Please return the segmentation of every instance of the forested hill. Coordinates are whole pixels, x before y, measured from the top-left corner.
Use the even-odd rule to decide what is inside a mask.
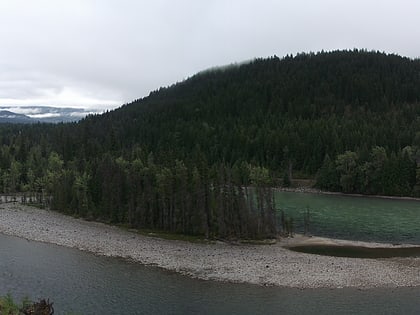
[[[172,86],[152,92],[149,96],[102,115],[90,116],[77,123],[53,125],[38,124],[29,126],[0,125],[0,190],[7,193],[18,191],[41,193],[52,197],[52,207],[64,212],[142,227],[154,228],[185,233],[227,236],[264,236],[273,234],[273,209],[266,186],[289,183],[290,176],[316,177],[318,187],[331,190],[377,194],[419,196],[420,173],[415,162],[420,160],[420,61],[382,53],[353,50],[258,59],[248,63],[205,71]],[[260,188],[256,203],[241,189],[251,185]]]
[[[158,159],[190,159],[193,153],[204,155],[210,164],[222,162],[233,165],[240,160],[267,167],[282,178],[286,160],[293,162],[293,170],[311,176],[316,174],[327,155],[332,159],[348,150],[357,152],[362,160],[368,159],[373,146],[383,146],[388,154],[398,154],[404,147],[414,145],[415,136],[420,127],[417,118],[420,112],[420,61],[381,53],[361,51],[338,51],[329,53],[303,54],[294,57],[259,59],[247,64],[211,70],[200,73],[181,83],[151,93],[149,97],[136,101],[104,116],[87,119],[83,123],[101,144],[117,139],[112,145],[119,149],[130,149],[134,143],[139,143],[144,150],[153,152]]]

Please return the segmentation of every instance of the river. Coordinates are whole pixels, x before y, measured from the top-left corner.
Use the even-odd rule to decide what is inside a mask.
[[[286,215],[294,219],[296,231],[303,232],[303,221],[305,210],[309,209],[310,216],[309,223],[309,232],[314,235],[341,239],[390,243],[396,244],[400,243],[415,244],[420,244],[420,201],[384,199],[371,197],[357,197],[338,195],[328,195],[304,193],[276,192],[276,207],[285,211]]]
[[[57,315],[72,312],[79,314],[315,314],[392,314],[418,314],[420,307],[420,288],[378,289],[361,290],[353,289],[305,289],[305,290],[226,283],[196,280],[156,268],[128,262],[121,259],[101,257],[77,250],[54,245],[30,241],[0,234],[0,295],[11,293],[16,300],[27,296],[33,299],[47,297],[53,300]]]
[[[79,314],[315,314],[418,314],[420,310],[420,288],[387,288],[360,290],[351,288],[339,289],[297,289],[274,287],[263,287],[246,284],[237,284],[197,280],[150,266],[146,266],[121,259],[98,256],[77,250],[44,243],[35,242],[0,234],[0,295],[11,294],[17,301],[26,296],[34,300],[45,297],[53,300],[57,315],[72,312]],[[294,217],[298,229],[302,227],[300,219],[306,207],[310,208],[310,230],[313,234],[350,239],[420,243],[419,202],[304,194],[279,193],[276,204]]]

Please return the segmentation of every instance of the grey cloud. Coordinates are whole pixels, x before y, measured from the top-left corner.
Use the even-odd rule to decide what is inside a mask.
[[[181,80],[207,68],[275,54],[279,56],[297,52],[352,48],[376,49],[416,57],[420,56],[420,47],[416,39],[420,37],[420,28],[417,23],[420,10],[420,3],[414,0],[389,1],[370,0],[339,1],[327,0],[310,1],[238,0],[215,0],[211,1],[181,0],[177,1],[163,0],[148,1],[110,0],[61,1],[45,0],[35,1],[11,0],[0,2],[0,40],[2,47],[0,51],[0,102],[16,100],[17,105],[45,102],[49,105],[77,105],[95,107],[112,107],[146,95],[152,90]]]

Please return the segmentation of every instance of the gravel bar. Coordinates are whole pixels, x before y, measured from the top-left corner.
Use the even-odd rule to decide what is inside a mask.
[[[220,242],[206,244],[164,239],[140,235],[117,227],[95,222],[86,221],[63,215],[59,213],[18,204],[4,204],[0,205],[0,233],[11,235],[35,241],[45,242],[78,249],[106,256],[121,257],[147,265],[152,265],[196,278],[208,280],[226,281],[299,288],[331,288],[354,287],[360,288],[387,287],[420,286],[420,258],[402,258],[370,259],[331,257],[294,252],[284,247],[300,244],[350,244],[375,247],[391,245],[333,240],[324,238],[311,238],[300,236],[290,239],[284,239],[272,245],[231,244]]]

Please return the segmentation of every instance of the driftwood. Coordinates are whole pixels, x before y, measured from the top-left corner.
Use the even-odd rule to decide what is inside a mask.
[[[50,304],[49,300],[42,299],[38,302],[36,302],[27,306],[26,306],[21,310],[22,314],[27,315],[53,315],[54,313],[53,303],[51,302]]]

